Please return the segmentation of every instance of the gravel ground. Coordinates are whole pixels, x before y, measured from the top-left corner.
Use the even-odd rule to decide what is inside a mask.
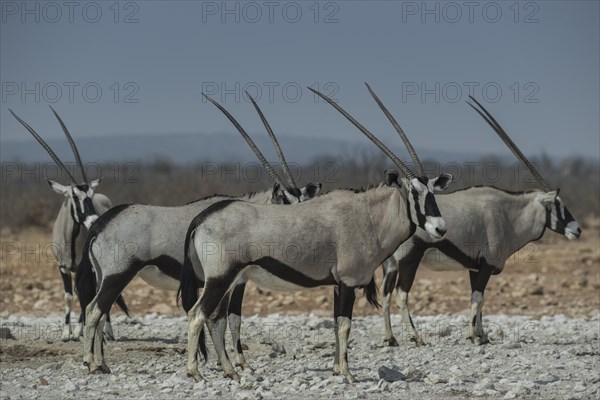
[[[392,322],[401,347],[391,348],[382,345],[382,319],[378,316],[356,317],[352,328],[349,358],[351,369],[360,382],[348,385],[342,377],[332,375],[333,342],[332,319],[315,316],[286,316],[244,317],[242,338],[249,348],[246,355],[255,372],[242,372],[240,383],[224,379],[212,353],[207,365],[201,365],[201,373],[208,379],[197,384],[185,376],[186,319],[149,314],[136,319],[116,318],[114,328],[117,340],[105,346],[107,361],[113,374],[89,376],[81,361],[81,344],[77,342],[60,343],[60,317],[12,317],[0,320],[3,338],[0,343],[1,398],[80,399],[117,398],[165,399],[186,397],[251,399],[360,398],[384,399],[537,398],[560,399],[590,399],[600,397],[600,314],[587,318],[574,319],[559,315],[537,319],[524,316],[488,316],[485,320],[492,344],[478,347],[464,339],[467,320],[464,315],[449,315],[434,317],[416,317],[415,321],[429,346],[415,348],[402,334],[399,316],[392,316]],[[14,338],[6,339],[8,329]]]

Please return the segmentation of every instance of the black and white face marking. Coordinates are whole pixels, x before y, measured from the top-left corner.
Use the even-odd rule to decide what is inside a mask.
[[[92,224],[98,217],[97,213],[93,205],[92,198],[94,194],[94,190],[100,182],[99,178],[98,180],[91,181],[90,185],[85,184],[74,186],[67,185],[66,186],[50,180],[47,181],[55,191],[70,199],[71,214],[74,220],[79,224],[83,224],[88,230]]]
[[[546,227],[557,233],[564,235],[568,240],[575,240],[580,238],[582,230],[578,222],[574,218],[570,212],[565,206],[559,195],[558,196],[558,191],[549,192],[542,194],[539,199],[540,203],[546,207]]]
[[[442,238],[446,232],[445,222],[442,217],[439,210],[433,194],[434,191],[442,191],[446,189],[453,179],[452,175],[447,174],[443,174],[436,178],[430,179],[424,177],[420,177],[411,179],[408,188],[409,195],[408,200],[411,218],[415,224],[428,232],[434,238]]]
[[[306,201],[311,199],[319,195],[322,186],[321,183],[316,184],[310,183],[304,187],[300,189],[296,188],[282,188],[278,185],[274,188],[273,195],[273,202],[276,204],[294,204]]]

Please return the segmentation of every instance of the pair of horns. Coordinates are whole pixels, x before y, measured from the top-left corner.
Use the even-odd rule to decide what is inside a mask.
[[[11,110],[9,109],[11,113],[32,135],[48,153],[56,164],[58,165],[69,178],[72,184],[77,185],[77,182],[64,164],[50,147],[33,128]],[[80,157],[79,152],[72,137],[63,121],[56,111],[50,106],[49,106],[55,116],[59,122],[72,150],[81,173],[83,179],[86,184],[89,184],[82,161]]]
[[[266,118],[257,104],[250,94],[246,91],[246,95],[248,96],[260,117],[266,129],[279,157],[284,175],[288,181],[288,185],[283,184],[279,176],[272,167],[244,129],[237,121],[224,107],[208,96],[202,92],[203,96],[214,105],[228,118],[245,140],[253,151],[273,180],[281,186],[293,188],[298,188],[289,169],[281,148],[275,135]]]
[[[309,87],[308,89],[322,98],[331,105],[355,126],[387,155],[400,169],[410,180],[416,177],[415,173],[410,170],[397,156],[374,135],[335,102],[327,96],[314,89]],[[412,145],[399,124],[373,91],[369,85],[365,83],[369,92],[393,126],[401,138],[407,149],[417,170],[418,176],[424,176],[424,169]]]
[[[467,102],[476,112],[482,116],[482,117],[492,128],[503,141],[511,151],[528,169],[532,175],[538,182],[543,189],[547,192],[551,191],[551,189],[534,166],[525,156],[500,125],[488,111],[473,97],[469,96],[470,100],[476,104],[480,109],[476,108],[471,102]]]

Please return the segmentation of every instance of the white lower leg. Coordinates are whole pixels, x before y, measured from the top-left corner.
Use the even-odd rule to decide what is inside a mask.
[[[339,325],[337,317],[334,322],[335,345],[334,363],[333,368],[333,372],[336,376],[340,373],[340,369],[339,362],[340,354]]]
[[[234,348],[235,356],[235,363],[243,369],[252,369],[245,359],[241,343],[240,331],[241,329],[241,318],[238,314],[231,313],[228,317],[229,326]]]
[[[96,330],[96,326],[99,322],[100,316],[100,311],[97,307],[94,301],[89,304],[86,310],[85,327],[84,325],[83,333],[84,341],[83,339],[84,349],[84,364],[87,364],[91,370],[93,362],[93,350],[94,338]]]
[[[188,313],[188,317],[189,321],[188,326],[188,350],[187,371],[187,375],[192,377],[197,381],[204,379],[198,370],[198,363],[197,358],[198,344],[200,329],[204,324],[205,318],[203,314],[199,309],[199,300]]]
[[[398,288],[397,293],[396,301],[399,308],[404,329],[406,331],[410,332],[411,338],[416,344],[418,346],[425,344],[418,333],[412,321],[408,307],[408,293]]]
[[[391,325],[390,314],[390,305],[392,293],[389,293],[384,296],[382,308],[383,308],[384,330],[384,341],[390,343],[393,338],[393,334]]]
[[[65,301],[65,324],[62,331],[61,340],[64,341],[69,341],[71,338],[71,333],[70,316],[72,308],[72,302],[73,296],[69,293],[65,293],[64,297]]]
[[[474,291],[471,296],[470,311],[470,316],[468,332],[468,338],[473,339],[477,336],[477,329],[481,322],[480,319],[480,315],[478,311],[481,310],[481,305],[479,305],[483,303],[483,294],[478,291]]]
[[[337,318],[338,322],[339,348],[340,348],[339,355],[339,364],[340,372],[345,375],[349,382],[355,382],[354,376],[350,373],[347,360],[348,346],[349,336],[351,328],[351,318],[340,316]]]
[[[110,371],[106,365],[104,358],[103,343],[103,337],[102,332],[103,332],[106,319],[106,314],[103,314],[99,321],[94,339],[94,362],[97,367],[103,372],[109,373]]]
[[[225,342],[225,334],[227,323],[226,317],[221,317],[215,320],[209,320],[207,324],[209,329],[210,333],[219,361],[224,372],[224,376],[237,380],[240,379],[227,355],[224,344]]]
[[[112,325],[110,321],[106,321],[103,331],[104,331],[104,335],[107,340],[115,340],[113,330]]]

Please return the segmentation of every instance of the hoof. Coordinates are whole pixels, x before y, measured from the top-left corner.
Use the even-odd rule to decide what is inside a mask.
[[[418,337],[413,337],[412,336],[411,341],[415,343],[416,347],[418,347],[425,346],[426,344],[421,338],[417,336]]]
[[[245,351],[250,349],[249,348],[246,344],[241,344],[242,351],[243,350]]]
[[[103,373],[104,374],[111,374],[111,371],[109,367],[105,364],[104,364],[99,367],[99,371]]]
[[[254,371],[254,369],[246,362],[242,362],[244,363],[236,363],[236,366],[240,367],[242,370],[247,371]]]
[[[115,337],[111,330],[111,332],[107,332],[105,331],[103,335],[105,340],[108,341],[115,341]]]
[[[228,373],[226,372],[225,371],[223,375],[224,377],[225,378],[229,378],[238,382],[240,381],[240,376],[234,371]]]
[[[384,338],[384,342],[387,346],[392,347],[398,347],[399,345],[399,344],[395,337],[392,336],[391,338]]]
[[[469,337],[466,338],[471,341],[474,345],[480,346],[482,345],[489,344],[490,342],[487,336],[485,335],[481,336]]]
[[[195,373],[192,373],[188,372],[187,375],[188,377],[192,377],[196,382],[199,382],[205,379],[203,377],[197,370]]]
[[[344,375],[349,382],[350,383],[356,383],[357,381],[355,377],[350,373],[348,372],[349,373],[345,373]]]
[[[487,336],[482,336],[484,337],[476,337],[474,341],[475,344],[481,346],[481,345],[485,345],[490,343],[489,338],[488,340]]]

